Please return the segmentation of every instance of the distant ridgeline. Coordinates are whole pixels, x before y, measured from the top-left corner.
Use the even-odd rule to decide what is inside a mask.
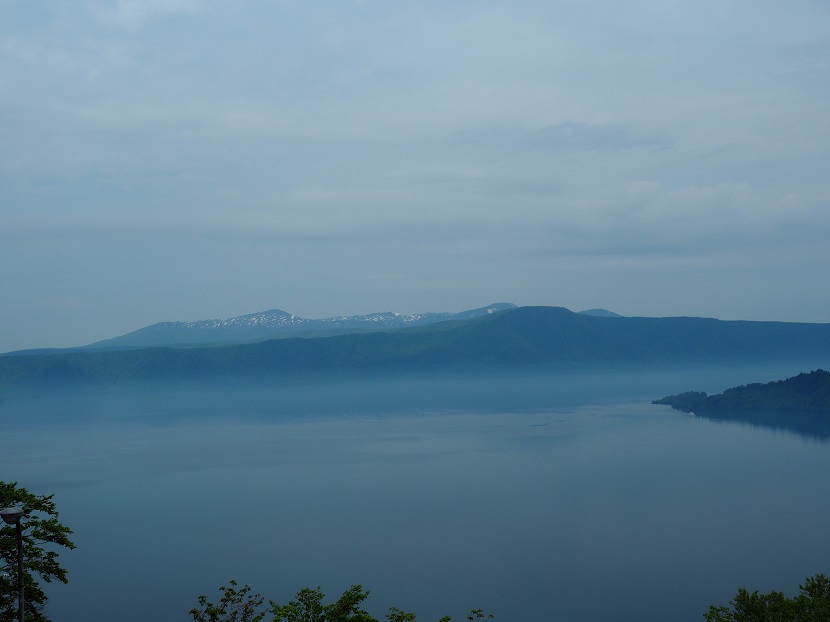
[[[787,429],[801,433],[824,438],[830,437],[830,373],[820,369],[809,373],[803,373],[791,378],[765,384],[755,383],[728,389],[720,394],[708,395],[704,392],[689,392],[656,400],[652,403],[668,405],[678,410],[713,419],[734,420]]]
[[[0,387],[49,386],[80,383],[117,384],[155,380],[268,381],[315,377],[351,377],[356,375],[473,373],[481,371],[515,372],[544,369],[588,369],[606,367],[735,363],[810,359],[823,366],[830,355],[830,324],[729,321],[685,317],[663,318],[623,317],[606,312],[575,313],[560,307],[515,307],[506,303],[452,316],[449,320],[401,328],[392,317],[358,321],[359,329],[340,324],[337,334],[328,332],[253,341],[251,332],[236,333],[240,342],[195,347],[194,340],[182,340],[181,325],[167,335],[173,340],[150,347],[136,345],[135,340],[115,340],[85,348],[0,354]],[[201,326],[192,330],[214,333]]]
[[[358,332],[369,332],[427,325],[439,322],[455,320],[465,320],[516,307],[513,303],[496,303],[483,307],[458,313],[440,312],[416,314],[406,314],[386,312],[352,316],[339,316],[322,319],[308,319],[277,309],[219,320],[205,320],[193,322],[162,322],[110,339],[92,344],[86,349],[121,349],[129,347],[173,346],[196,345],[217,345],[261,341],[292,336],[315,337]]]

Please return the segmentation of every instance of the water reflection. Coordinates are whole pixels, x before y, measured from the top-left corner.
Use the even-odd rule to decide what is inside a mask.
[[[824,413],[813,413],[778,411],[748,411],[740,412],[732,411],[724,414],[709,413],[696,415],[713,421],[728,422],[738,422],[756,428],[790,432],[810,439],[825,442],[830,438],[830,417]]]
[[[357,581],[372,589],[368,610],[379,618],[392,605],[419,612],[419,619],[434,620],[447,613],[460,620],[470,607],[484,607],[500,620],[700,620],[709,603],[727,602],[739,585],[793,591],[805,576],[825,570],[830,504],[825,491],[830,458],[829,446],[791,434],[694,418],[648,403],[655,397],[701,385],[685,374],[658,374],[450,381],[404,381],[358,386],[242,387],[9,399],[3,404],[2,475],[38,492],[55,492],[62,518],[75,529],[78,550],[65,556],[71,584],[52,588],[51,615],[59,620],[185,620],[197,597],[234,578],[279,601],[287,601],[301,586],[319,586],[333,596]],[[708,391],[766,378],[699,371]]]

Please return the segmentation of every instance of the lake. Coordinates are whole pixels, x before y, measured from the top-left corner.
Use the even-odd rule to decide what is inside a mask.
[[[782,431],[706,420],[649,404],[652,399],[692,389],[716,392],[737,384],[780,379],[811,368],[802,363],[760,367],[667,369],[481,378],[407,379],[273,386],[164,387],[9,397],[0,403],[0,476],[40,494],[54,493],[63,521],[74,530],[77,550],[60,554],[71,583],[50,587],[49,615],[57,622],[186,620],[200,593],[216,601],[218,588],[232,578],[283,604],[304,586],[319,586],[332,599],[357,582],[373,591],[365,606],[378,619],[393,605],[433,622],[446,614],[463,621],[469,609],[482,607],[498,621],[573,620],[585,621],[700,622],[709,604],[725,604],[740,587],[795,593],[806,576],[828,571],[830,443]]]

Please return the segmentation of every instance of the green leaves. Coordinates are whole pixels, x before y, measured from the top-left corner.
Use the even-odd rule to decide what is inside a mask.
[[[299,591],[295,600],[290,602],[286,605],[280,605],[272,601],[270,610],[274,615],[273,622],[379,622],[359,606],[370,594],[358,584],[351,587],[335,602],[324,606],[322,602],[324,595],[319,587],[314,589],[306,588]]]
[[[325,616],[325,608],[322,604],[323,594],[319,587],[314,589],[304,588],[297,593],[296,600],[290,602],[286,605],[281,605],[271,600],[271,610],[274,615],[273,622],[324,622],[328,619]]]
[[[237,590],[237,583],[232,580],[229,586],[220,588],[220,600],[215,604],[208,601],[206,595],[198,598],[200,607],[189,611],[194,622],[262,622],[269,613],[273,615],[272,622],[380,622],[361,607],[370,593],[358,584],[352,586],[335,601],[328,604],[323,604],[324,594],[320,588],[304,588],[299,591],[294,599],[283,605],[272,601],[267,609],[263,609],[264,598],[258,594],[251,594],[249,585]],[[408,612],[392,607],[386,615],[387,622],[417,622],[416,614]],[[485,615],[482,609],[473,609],[467,617],[468,622],[488,622],[494,619],[492,615]],[[438,622],[451,622],[451,617],[445,616]]]
[[[707,622],[827,622],[830,618],[830,579],[821,573],[807,579],[804,585],[800,586],[801,592],[796,598],[789,598],[782,593],[774,590],[767,594],[761,594],[757,591],[751,592],[741,587],[728,606],[712,606],[704,616]]]
[[[50,584],[54,579],[63,583],[68,582],[66,570],[60,565],[55,546],[74,550],[75,545],[70,538],[72,531],[60,522],[53,495],[45,496],[36,495],[14,483],[0,482],[0,508],[21,505],[25,514],[20,522],[23,530],[24,566],[25,618],[30,622],[49,622],[43,611],[47,598],[35,576]],[[0,563],[0,619],[17,619],[17,544],[15,526],[4,525],[0,531]]]
[[[194,622],[261,622],[271,613],[273,622],[379,622],[359,607],[361,603],[370,594],[359,585],[351,586],[335,603],[323,604],[324,596],[320,588],[303,588],[297,594],[295,599],[284,605],[271,601],[269,608],[264,608],[264,598],[259,594],[253,594],[249,586],[237,588],[238,582],[231,580],[228,586],[220,587],[220,600],[212,604],[205,595],[198,597],[199,607],[189,611]]]
[[[413,613],[405,612],[400,610],[393,606],[386,615],[387,622],[416,622],[416,615]]]
[[[198,597],[200,608],[193,608],[189,613],[195,622],[261,622],[265,616],[265,612],[259,611],[265,598],[258,594],[250,594],[251,588],[247,585],[237,590],[237,583],[231,579],[229,586],[220,587],[220,598],[217,604],[209,602],[204,595]]]

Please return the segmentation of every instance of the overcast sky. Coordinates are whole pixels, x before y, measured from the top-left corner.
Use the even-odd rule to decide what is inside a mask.
[[[825,0],[571,1],[543,0],[269,0],[232,2],[200,0],[0,0],[0,351],[34,347],[82,345],[160,321],[223,318],[277,307],[310,318],[381,311],[458,311],[499,301],[584,309],[604,307],[625,315],[689,315],[736,319],[830,322],[830,3]]]

